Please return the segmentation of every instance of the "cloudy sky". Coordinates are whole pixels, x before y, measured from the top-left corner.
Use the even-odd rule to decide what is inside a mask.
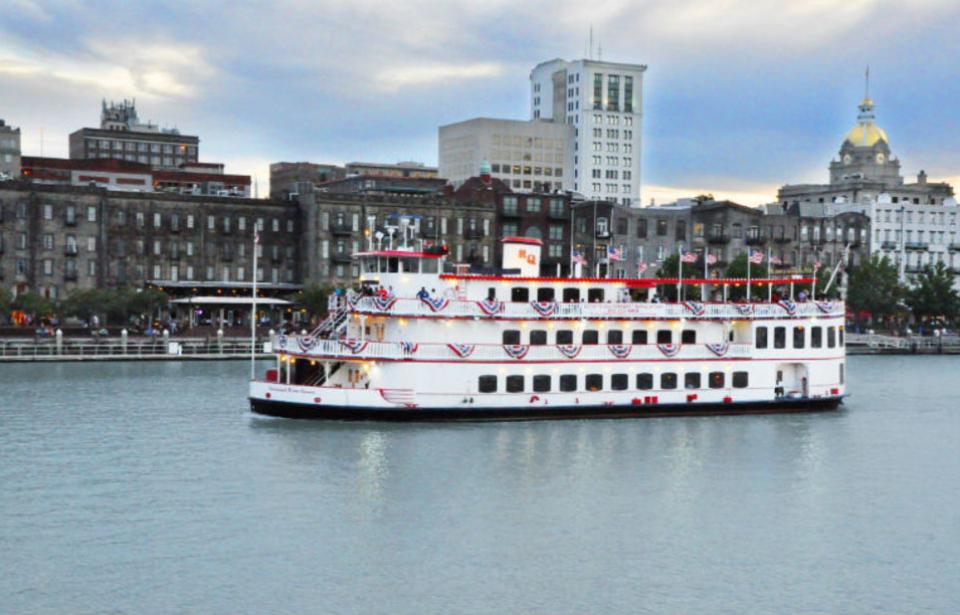
[[[925,168],[931,177],[960,183],[958,100],[960,96],[960,3],[953,0],[759,0],[429,1],[115,2],[5,0],[0,19],[0,117],[22,128],[25,154],[44,155],[67,156],[67,134],[80,127],[98,125],[100,99],[136,98],[140,116],[201,136],[201,159],[227,162],[229,171],[253,174],[265,192],[269,162],[288,159],[323,162],[420,160],[435,165],[437,126],[477,116],[527,118],[529,70],[545,59],[584,57],[590,23],[606,60],[648,64],[644,90],[643,199],[662,201],[706,191],[753,205],[771,200],[779,184],[825,180],[827,165],[856,116],[865,65],[871,66],[871,94],[877,104],[878,122],[886,131],[907,175]]]

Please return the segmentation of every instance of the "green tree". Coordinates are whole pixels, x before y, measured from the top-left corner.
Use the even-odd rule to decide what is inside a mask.
[[[884,321],[901,311],[900,305],[906,294],[906,288],[899,282],[897,266],[886,257],[874,255],[869,261],[864,261],[850,272],[848,287],[848,305],[859,321],[859,313],[868,311],[877,321]]]
[[[42,318],[52,315],[52,306],[49,300],[38,294],[30,292],[25,292],[20,294],[13,300],[12,305],[13,309],[19,310],[36,318]]]
[[[680,272],[679,255],[673,254],[664,259],[657,272],[657,278],[677,279]],[[684,280],[702,277],[702,264],[692,263],[683,263],[682,276]],[[662,284],[657,287],[657,294],[663,299],[670,301],[677,301],[677,289],[676,284]],[[691,293],[691,287],[687,287],[684,292],[686,297],[694,297],[699,298],[699,289],[695,292]]]
[[[306,309],[309,317],[319,317],[325,314],[327,310],[327,303],[329,295],[333,292],[333,288],[328,285],[309,285],[293,295],[290,300]]]
[[[914,286],[907,292],[906,301],[916,318],[922,321],[936,320],[955,321],[960,311],[960,296],[953,286],[953,275],[944,263],[939,262],[934,266],[928,266],[914,278]]]
[[[152,288],[136,289],[129,293],[126,303],[127,314],[145,315],[151,318],[157,310],[167,307],[169,302],[169,298],[166,293],[158,289]]]
[[[88,321],[95,315],[102,315],[104,312],[104,307],[110,299],[111,292],[97,289],[78,289],[71,293],[63,302],[59,311],[62,316],[73,316]]]
[[[731,279],[742,279],[746,280],[748,272],[747,253],[742,253],[735,257],[728,265],[724,276]],[[768,277],[768,269],[766,263],[759,264],[750,264],[750,278],[754,280]],[[732,300],[746,299],[746,284],[738,286],[731,285],[728,290],[728,298]],[[766,286],[754,285],[751,290],[751,300],[764,299],[768,296],[769,292]]]
[[[11,308],[13,302],[13,298],[11,293],[6,288],[0,287],[0,315],[7,316]]]

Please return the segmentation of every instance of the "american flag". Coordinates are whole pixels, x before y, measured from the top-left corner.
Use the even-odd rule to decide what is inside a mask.
[[[695,263],[698,257],[696,253],[681,249],[680,254],[680,261],[684,263]]]
[[[608,260],[613,261],[622,261],[623,259],[622,250],[613,246],[609,246],[607,252]]]
[[[769,261],[771,265],[778,265],[782,264],[782,260],[778,257],[772,254],[769,260]]]
[[[764,259],[764,252],[755,250],[750,250],[749,255],[749,259],[750,263],[755,264],[761,264]]]
[[[573,250],[571,254],[571,259],[574,264],[578,264],[582,266],[586,266],[587,262],[584,256],[577,250]]]
[[[646,262],[640,261],[637,266],[638,276],[642,276],[645,272],[647,270],[648,266]]]
[[[813,270],[815,271],[819,270],[822,266],[822,265],[821,261],[818,260],[814,262],[813,266]]]
[[[707,254],[706,259],[706,264],[709,265],[713,265],[717,263],[718,261],[718,257],[714,254]]]

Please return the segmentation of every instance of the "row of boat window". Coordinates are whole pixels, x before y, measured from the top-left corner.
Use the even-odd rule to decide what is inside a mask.
[[[808,337],[806,332],[809,328],[809,347],[814,348],[824,348],[824,327],[826,331],[826,347],[833,348],[844,345],[843,334],[843,327],[827,326],[829,327],[815,326],[808,327],[800,325],[792,327],[792,348],[801,349],[806,347]],[[778,349],[787,348],[787,327],[783,326],[773,327],[773,341],[772,347]],[[755,338],[755,346],[759,349],[767,349],[770,342],[767,326],[756,327]]]
[[[576,374],[568,374],[557,376],[557,392],[597,392],[606,390],[619,391],[630,390],[630,374],[611,374],[606,384],[604,374],[594,373],[581,376]],[[503,391],[510,393],[532,392],[537,393],[550,392],[554,390],[554,375],[532,375],[527,389],[527,377],[523,375],[510,375],[503,377]],[[483,375],[478,378],[478,392],[483,393],[498,393],[501,378],[496,375]],[[676,372],[659,373],[659,390],[673,390],[679,388],[681,375]],[[656,374],[645,372],[635,375],[634,390],[655,390]],[[702,372],[687,372],[682,375],[682,385],[684,389],[694,390],[703,388]],[[724,389],[727,385],[727,372],[715,371],[707,374],[706,379],[707,387],[711,389]],[[749,381],[748,371],[736,371],[729,375],[732,388],[747,388]]]
[[[579,303],[583,300],[590,303],[601,303],[606,300],[605,288],[590,288],[582,292],[581,288],[575,287],[563,288],[559,297],[554,287],[545,286],[536,288],[535,300],[541,302],[558,300],[564,303]],[[529,302],[532,298],[529,287],[511,287],[510,292],[510,302]],[[493,300],[498,298],[497,290],[494,286],[487,289],[487,299]],[[624,292],[621,297],[626,298],[630,293]]]
[[[596,345],[600,343],[600,331],[593,329],[584,329],[580,337],[580,343],[584,345]],[[548,335],[546,330],[535,329],[530,331],[528,341],[529,345],[548,345]],[[562,329],[555,332],[555,343],[559,345],[576,343],[574,330]],[[634,345],[647,345],[651,336],[646,329],[632,331],[629,340]],[[625,344],[625,338],[624,331],[616,329],[608,329],[605,338],[607,344]],[[521,344],[521,330],[504,330],[502,336],[502,344]],[[674,342],[674,331],[667,329],[662,329],[655,332],[656,344],[669,344]],[[697,331],[692,329],[686,329],[680,332],[680,344],[697,344]]]

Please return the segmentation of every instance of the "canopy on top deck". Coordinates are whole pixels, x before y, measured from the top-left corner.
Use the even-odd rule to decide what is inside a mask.
[[[660,285],[676,285],[680,283],[691,286],[707,285],[718,286],[739,286],[748,284],[747,278],[684,278],[682,281],[676,278],[600,278],[530,277],[466,274],[440,274],[441,279],[450,280],[480,281],[527,282],[556,283],[563,284],[595,284],[599,283],[621,285],[631,288],[653,288]],[[779,278],[753,278],[748,281],[751,286],[783,285],[796,284],[813,284],[814,278],[810,277],[781,277]]]

